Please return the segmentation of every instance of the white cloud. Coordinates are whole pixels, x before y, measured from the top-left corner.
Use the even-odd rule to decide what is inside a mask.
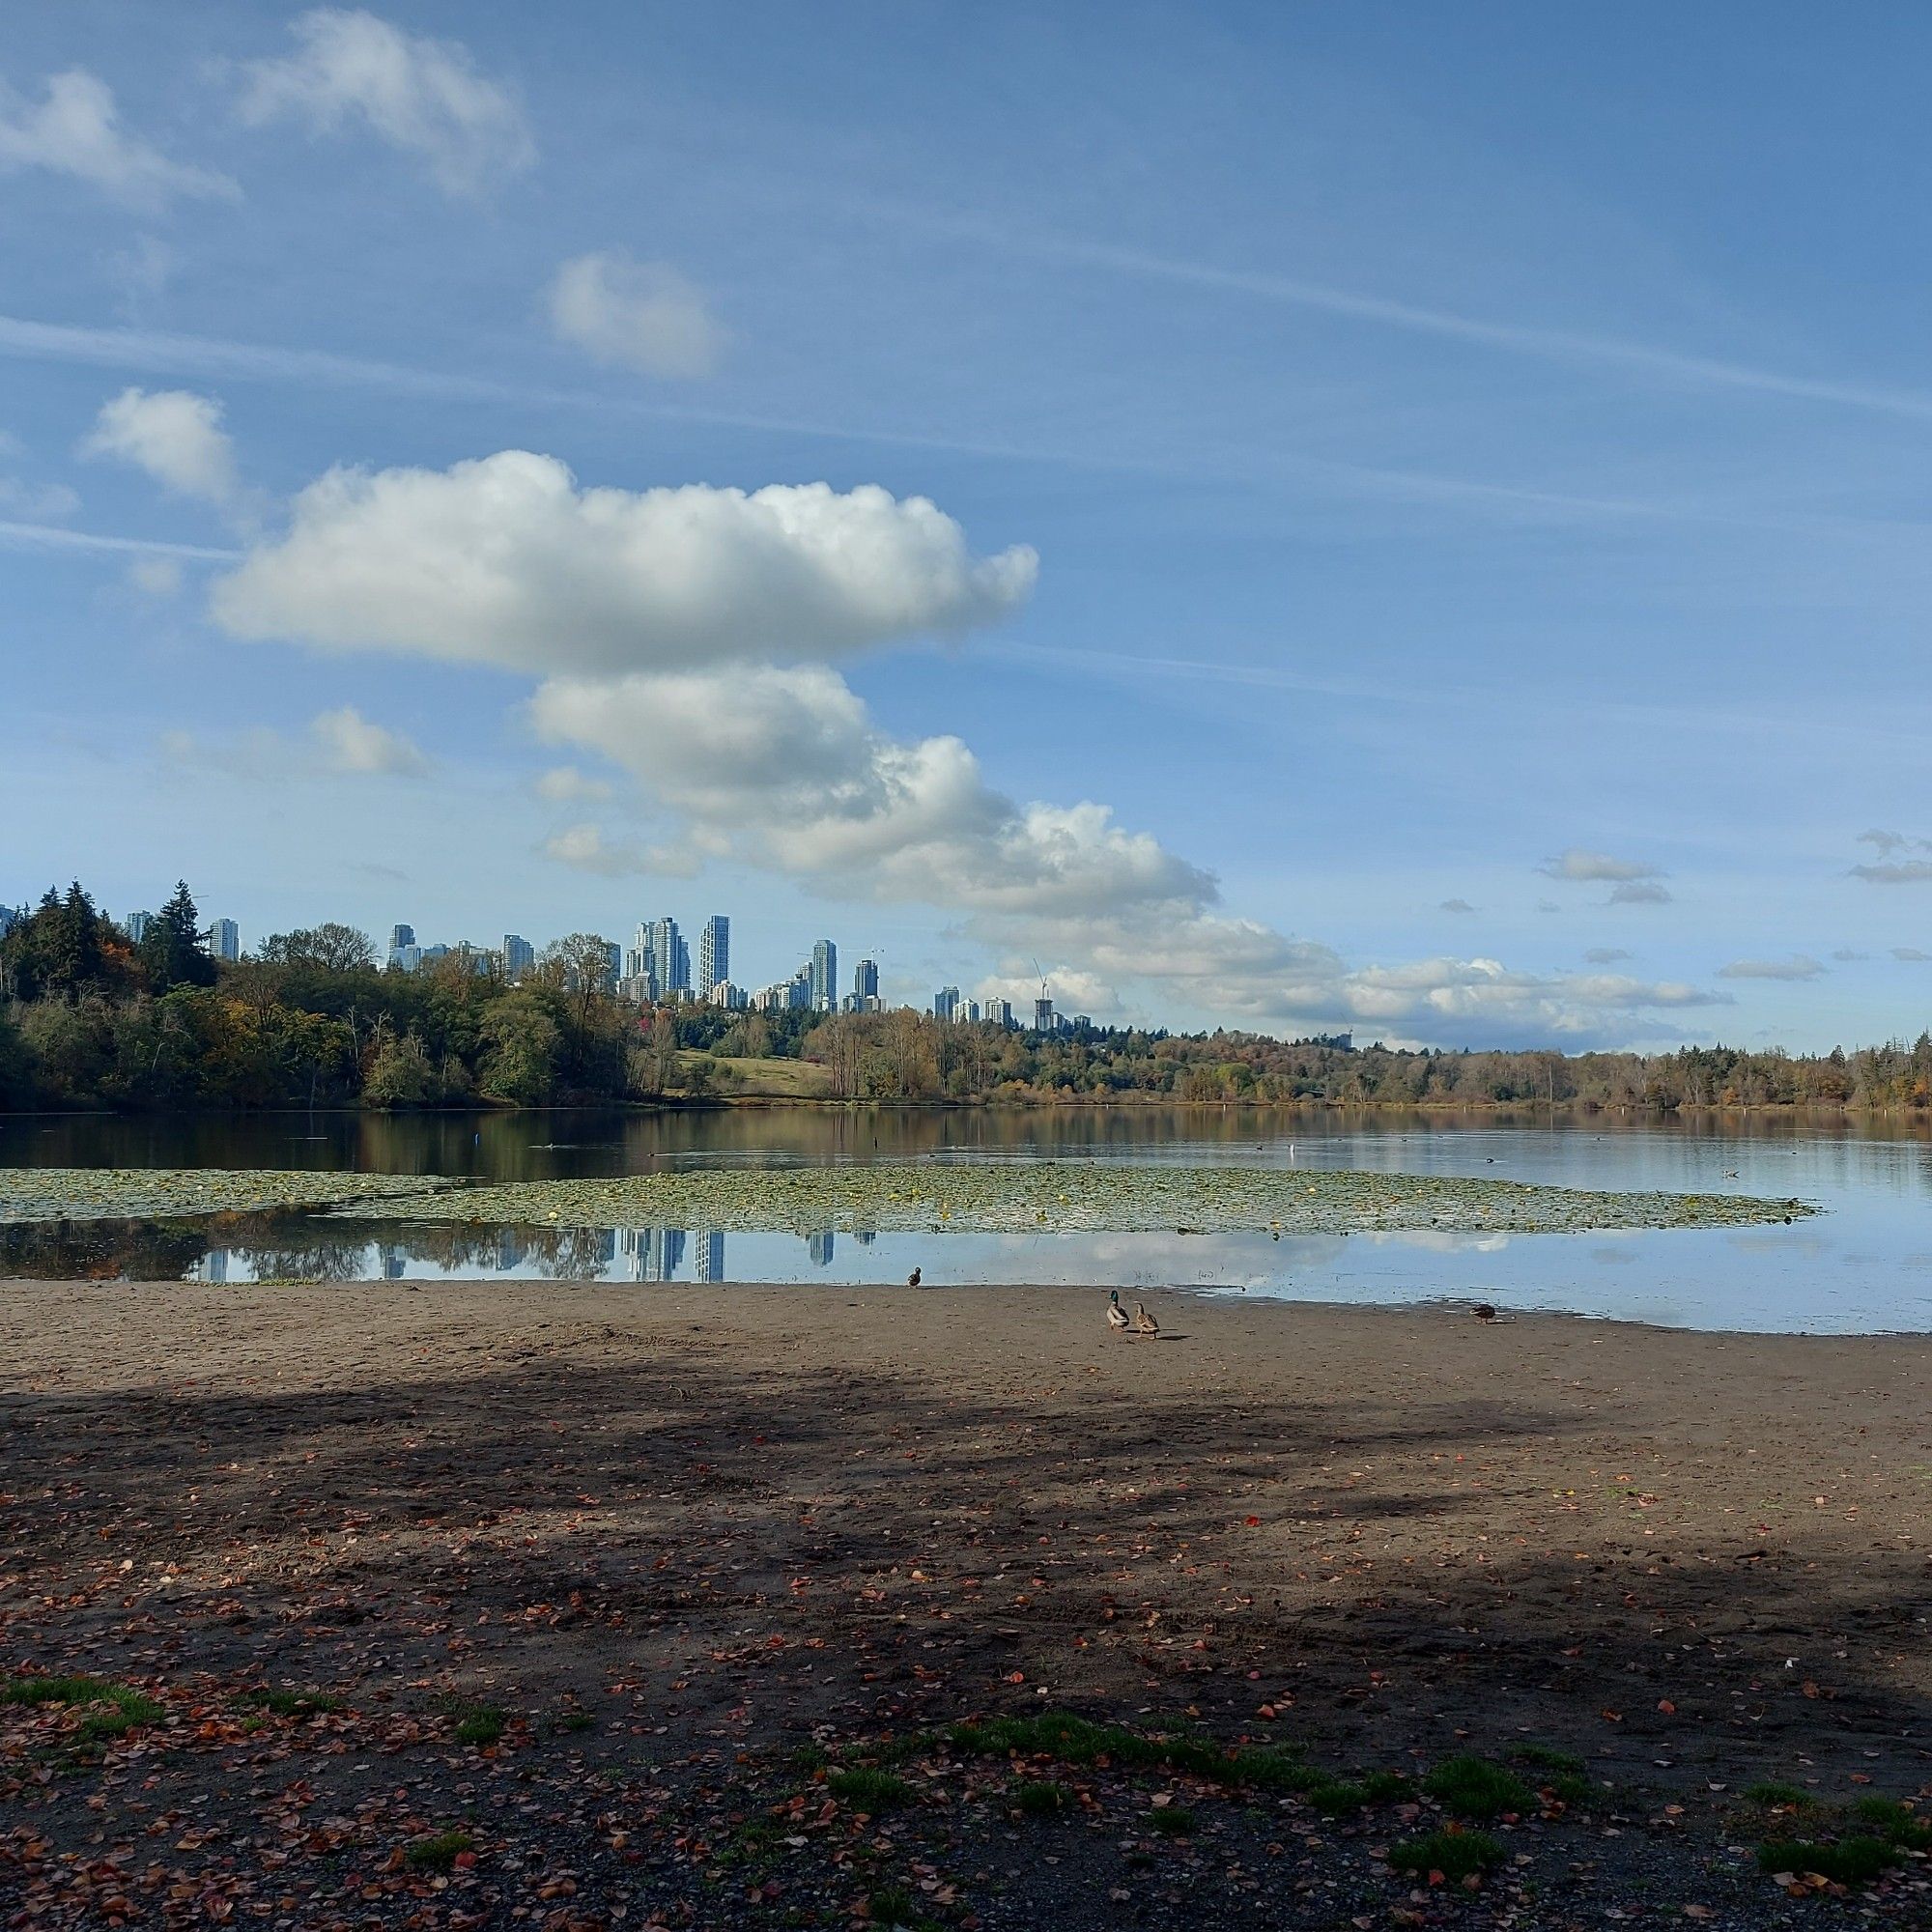
[[[1794,955],[1783,960],[1764,959],[1744,959],[1733,961],[1719,969],[1719,977],[1730,980],[1755,980],[1780,981],[1807,981],[1822,976],[1827,970],[1820,962],[1805,955]]]
[[[76,68],[50,77],[42,102],[32,105],[0,83],[0,172],[35,167],[79,179],[130,206],[156,208],[174,196],[236,197],[236,185],[224,176],[168,160],[157,150],[122,129],[112,90],[93,73]]]
[[[31,519],[59,519],[73,515],[80,507],[80,497],[70,487],[60,483],[37,484],[13,476],[0,476],[0,511]]]
[[[534,781],[534,789],[539,797],[550,803],[601,803],[610,800],[614,790],[608,781],[593,778],[569,765],[545,770]]]
[[[223,408],[213,399],[184,390],[148,392],[132,385],[102,406],[94,428],[81,445],[84,454],[108,456],[132,464],[173,492],[233,509],[241,495],[232,442],[220,426]]]
[[[1907,963],[1924,963],[1932,960],[1932,952],[1914,947],[1899,947],[1891,949],[1891,956],[1896,960]]]
[[[838,493],[822,483],[742,491],[699,485],[643,491],[582,489],[561,462],[523,451],[506,451],[447,469],[331,470],[296,497],[286,537],[258,547],[213,589],[215,618],[239,637],[287,637],[331,647],[394,649],[538,672],[615,672],[779,655],[826,656],[917,634],[955,634],[1007,613],[1032,591],[1037,554],[1021,545],[987,559],[972,556],[960,526],[923,497],[897,499],[874,485]]]
[[[1864,961],[1870,958],[1870,954],[1849,948],[1840,948],[1833,951],[1831,956],[1834,962],[1847,963]]]
[[[1598,882],[1634,881],[1659,876],[1659,868],[1646,863],[1617,858],[1608,854],[1577,848],[1570,848],[1538,868],[1547,875],[1570,881]]]
[[[695,377],[711,373],[719,359],[724,339],[700,291],[668,264],[636,262],[619,249],[574,257],[560,267],[549,292],[550,317],[558,335],[582,348],[600,362],[630,367],[651,376]]]
[[[1461,897],[1454,897],[1440,902],[1438,910],[1449,913],[1461,915],[1472,914],[1477,910],[1471,903]]]
[[[162,556],[137,557],[128,567],[128,580],[136,589],[156,598],[167,598],[178,594],[183,584],[183,570],[178,559]]]
[[[1611,947],[1590,948],[1583,955],[1586,962],[1595,965],[1606,965],[1629,960],[1633,955],[1626,949]]]
[[[1666,888],[1654,879],[1626,880],[1614,886],[1605,902],[1610,905],[1644,904],[1662,904],[1672,902],[1672,895]]]
[[[531,163],[536,152],[522,107],[509,90],[480,73],[463,44],[412,35],[363,10],[318,8],[290,23],[298,47],[291,56],[243,64],[240,110],[252,127],[292,116],[318,132],[332,132],[358,122],[391,145],[423,160],[441,187],[452,193],[475,193],[493,178],[520,171]]]
[[[575,868],[609,877],[643,875],[692,877],[700,869],[701,854],[697,849],[609,838],[596,824],[584,823],[562,829],[546,839],[542,848],[547,857]]]
[[[310,735],[328,770],[345,775],[388,776],[420,776],[429,769],[430,761],[424,753],[405,735],[370,721],[350,705],[320,714],[311,722]]]
[[[1404,966],[1350,969],[1332,949],[1221,913],[1213,876],[1117,822],[1104,805],[1016,803],[989,786],[969,748],[952,736],[898,742],[877,729],[858,696],[827,667],[548,681],[531,699],[530,718],[540,739],[590,749],[633,773],[656,804],[679,815],[699,849],[791,876],[843,897],[934,904],[961,916],[965,933],[1005,957],[989,986],[1016,999],[1032,954],[1045,960],[1061,1005],[1100,1014],[1179,1008],[1276,1031],[1351,1023],[1453,1041],[1558,1037],[1577,1043],[1628,1037],[1640,1016],[1730,1003],[1691,985],[1617,977],[1513,973],[1494,960],[1434,959]],[[653,863],[582,826],[553,841],[553,855],[595,870],[648,869]]]

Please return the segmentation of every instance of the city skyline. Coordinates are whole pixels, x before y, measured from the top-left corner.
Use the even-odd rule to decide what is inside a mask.
[[[833,932],[923,1004],[949,983],[1028,1009],[1039,974],[1096,1017],[1468,1046],[1828,1045],[1917,1032],[1932,991],[1932,836],[1915,776],[1924,716],[1916,530],[1927,393],[1911,238],[1875,217],[1866,171],[1904,179],[1918,137],[1904,79],[1932,49],[1932,21],[1901,16],[1862,35],[1720,3],[1680,25],[1687,51],[1731,71],[1734,116],[1714,129],[1696,60],[1658,61],[1613,17],[1547,9],[1490,38],[1436,11],[1016,9],[814,21],[757,0],[739,17],[590,7],[567,44],[526,12],[421,0],[398,13],[73,4],[11,17],[0,85],[0,212],[13,270],[1,318],[0,503],[12,724],[0,772],[0,876],[12,896],[76,875],[117,906],[184,872],[248,933],[290,929],[320,905],[377,934],[405,899],[424,934],[565,933],[684,892],[737,908],[742,976],[782,972],[792,935]]]

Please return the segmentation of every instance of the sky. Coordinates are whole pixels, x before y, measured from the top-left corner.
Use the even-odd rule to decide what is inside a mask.
[[[387,4],[379,9],[69,0],[8,9],[0,30],[0,903],[77,876],[115,913],[156,905],[180,875],[249,943],[325,918],[478,945],[729,913],[740,983],[786,979],[821,934],[919,1005],[946,983],[1121,1020],[1465,1046],[1848,1045],[1919,1032],[1932,1010],[1932,804],[1925,787],[1932,353],[1923,325],[1932,15],[1780,5],[1062,4]]]

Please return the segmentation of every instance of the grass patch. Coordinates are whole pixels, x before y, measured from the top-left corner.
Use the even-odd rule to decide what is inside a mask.
[[[1909,1807],[1898,1801],[1878,1796],[1867,1796],[1858,1801],[1852,1807],[1853,1816],[1871,1830],[1873,1834],[1904,1850],[1932,1851],[1932,1827]]]
[[[476,1747],[494,1746],[501,1739],[508,1725],[508,1712],[498,1707],[476,1703],[455,1694],[447,1694],[434,1700],[434,1709],[455,1719],[455,1739],[461,1744]]]
[[[871,1925],[880,1928],[910,1928],[910,1932],[926,1932],[926,1927],[937,1927],[937,1921],[920,1914],[912,1894],[902,1886],[875,1888],[867,1898],[867,1914]]]
[[[141,1724],[158,1721],[166,1716],[165,1706],[132,1688],[87,1676],[59,1676],[13,1680],[0,1689],[0,1701],[36,1706],[53,1704],[88,1710],[78,1727],[78,1735],[85,1742],[99,1742],[121,1736]]]
[[[262,1689],[242,1693],[242,1701],[283,1717],[333,1712],[346,1708],[344,1699],[326,1692]]]
[[[1144,1734],[1120,1725],[1099,1724],[1068,1713],[1051,1712],[1029,1717],[1005,1717],[952,1726],[946,1735],[954,1748],[978,1754],[1049,1758],[1071,1765],[1179,1772],[1227,1786],[1301,1796],[1323,1812],[1338,1815],[1410,1796],[1407,1780],[1396,1773],[1375,1772],[1351,1780],[1309,1765],[1286,1749],[1264,1746],[1231,1750],[1205,1737]]]
[[[1423,1779],[1423,1790],[1457,1817],[1486,1821],[1507,1813],[1520,1813],[1535,1809],[1535,1794],[1514,1772],[1480,1758],[1466,1755],[1447,1759]]]
[[[1514,1747],[1507,1754],[1516,1763],[1535,1769],[1560,1774],[1582,1774],[1585,1768],[1583,1759],[1572,1752],[1532,1744]]]
[[[1151,1809],[1147,1820],[1150,1828],[1158,1833],[1176,1836],[1191,1835],[1196,1828],[1197,1821],[1193,1810],[1182,1806],[1164,1806]]]
[[[833,1795],[870,1811],[909,1803],[916,1794],[911,1783],[892,1772],[872,1767],[858,1767],[832,1771],[826,1778],[826,1788]]]
[[[826,1769],[830,1762],[829,1754],[816,1741],[800,1746],[793,1754],[793,1763],[800,1772],[808,1776],[813,1776]]]
[[[1769,1873],[1788,1872],[1800,1875],[1815,1875],[1848,1887],[1868,1884],[1903,1856],[1900,1848],[1879,1837],[1858,1835],[1833,1842],[1777,1839],[1760,1845],[1758,1856],[1761,1868]]]
[[[1777,1780],[1762,1780],[1747,1787],[1741,1795],[1746,1803],[1767,1809],[1786,1808],[1801,1809],[1810,1808],[1816,1802],[1812,1794],[1804,1788],[1789,1782]]]
[[[1447,1882],[1458,1883],[1471,1875],[1482,1875],[1502,1861],[1506,1851],[1497,1839],[1485,1832],[1459,1832],[1444,1829],[1397,1843],[1390,1848],[1389,1862],[1395,1869],[1420,1876],[1439,1871]]]
[[[579,1733],[595,1727],[596,1719],[592,1714],[579,1709],[568,1709],[557,1713],[553,1717],[550,1727],[554,1734],[566,1734]]]
[[[416,1840],[404,1847],[404,1860],[413,1869],[446,1872],[453,1869],[458,1855],[473,1850],[473,1840],[468,1831],[448,1830],[426,1838]]]
[[[1026,1780],[1014,1785],[1009,1794],[1011,1801],[1023,1815],[1037,1819],[1057,1817],[1066,1809],[1072,1799],[1065,1786],[1047,1780]]]

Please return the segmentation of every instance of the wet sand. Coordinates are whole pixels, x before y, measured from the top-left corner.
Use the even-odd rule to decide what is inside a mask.
[[[1808,1780],[1824,1796],[1918,1793],[1932,1776],[1930,1339],[1703,1336],[1546,1317],[1487,1324],[1452,1310],[1388,1312],[1146,1295],[1164,1331],[1156,1341],[1110,1334],[1099,1292],[460,1283],[251,1287],[22,1282],[0,1286],[0,1478],[7,1534],[0,1636],[9,1669],[89,1672],[210,1700],[246,1684],[321,1686],[388,1719],[440,1693],[527,1714],[625,1711],[570,1748],[619,1776],[625,1751],[700,1768],[741,1761],[746,1780],[799,1743],[923,1729],[977,1713],[1052,1708],[1292,1744],[1342,1765],[1406,1764],[1524,1741],[1580,1755],[1592,1778],[1640,1785],[1722,1839],[1730,1796],[1756,1777]]]

